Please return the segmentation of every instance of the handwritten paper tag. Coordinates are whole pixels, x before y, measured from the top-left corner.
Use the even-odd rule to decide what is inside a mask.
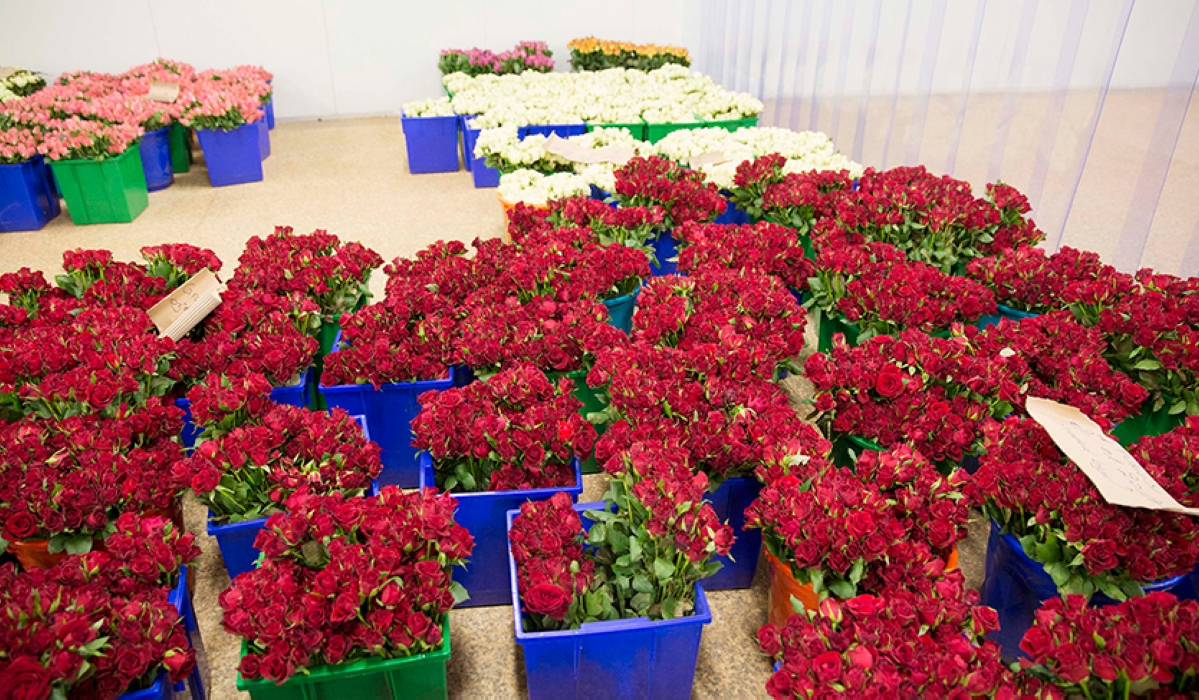
[[[594,149],[585,147],[568,139],[562,139],[556,134],[551,134],[547,139],[544,146],[547,152],[573,162],[588,164],[603,163],[613,163],[622,166],[636,154],[631,147],[617,145],[612,145]]]
[[[693,167],[716,164],[725,162],[728,160],[723,151],[710,151],[690,159],[689,164]]]
[[[167,103],[173,103],[177,100],[180,90],[180,85],[176,83],[156,81],[152,81],[148,92],[145,98],[152,101]]]
[[[21,70],[19,67],[13,66],[0,66],[0,80],[7,78]]]
[[[1117,505],[1174,512],[1199,516],[1199,508],[1188,508],[1179,503],[1116,441],[1106,436],[1098,425],[1076,408],[1036,397],[1030,397],[1025,401],[1029,415],[1044,427],[1056,444],[1090,479],[1107,502]]]
[[[177,341],[187,334],[221,303],[220,294],[223,290],[223,285],[209,269],[203,269],[176,290],[153,306],[148,312],[159,331],[159,337],[168,337]]]

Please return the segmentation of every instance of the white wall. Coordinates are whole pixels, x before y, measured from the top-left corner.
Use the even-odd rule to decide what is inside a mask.
[[[443,94],[436,64],[440,49],[481,47],[501,51],[522,40],[547,40],[561,70],[569,70],[567,41],[587,35],[646,43],[683,44],[683,0],[609,0],[601,4],[564,0],[460,0],[436,2],[369,0],[89,0],[0,0],[0,65],[18,65],[54,75],[76,69],[118,72],[161,56],[193,63],[198,69],[228,67],[245,63],[262,65],[275,73],[276,115],[285,119],[388,113],[397,113],[402,102]]]

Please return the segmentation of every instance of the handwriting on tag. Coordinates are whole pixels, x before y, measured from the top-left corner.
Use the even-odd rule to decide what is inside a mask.
[[[1077,408],[1030,396],[1026,401],[1027,412],[1046,430],[1057,445],[1090,479],[1107,502],[1117,505],[1174,512],[1199,516],[1199,508],[1188,508],[1179,503],[1116,441],[1104,434],[1101,428]]]
[[[169,337],[177,341],[188,333],[206,317],[221,301],[220,294],[223,288],[220,282],[210,270],[204,268],[176,290],[153,306],[148,312],[159,333],[159,337]]]
[[[148,92],[145,98],[152,101],[167,103],[174,103],[178,98],[180,91],[180,85],[176,83],[156,81],[152,81]]]

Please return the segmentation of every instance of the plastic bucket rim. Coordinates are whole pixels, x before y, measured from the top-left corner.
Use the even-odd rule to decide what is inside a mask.
[[[471,499],[487,496],[502,496],[521,495],[530,500],[543,496],[547,498],[558,492],[563,492],[577,496],[581,495],[583,488],[581,468],[581,460],[576,456],[571,458],[570,465],[573,469],[575,474],[575,483],[570,486],[540,488],[536,489],[515,489],[499,491],[451,492],[455,499],[460,500],[464,498]],[[434,469],[431,455],[426,451],[421,451],[418,458],[419,488],[436,488],[435,474],[430,474]],[[426,482],[426,475],[431,475],[434,480]]]

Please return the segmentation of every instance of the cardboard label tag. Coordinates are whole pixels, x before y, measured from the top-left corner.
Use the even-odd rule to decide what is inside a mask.
[[[176,290],[153,306],[148,312],[159,332],[159,337],[168,337],[177,341],[187,334],[221,303],[220,294],[223,290],[223,285],[209,269],[203,269]]]
[[[585,147],[568,139],[562,139],[556,134],[551,134],[547,139],[544,146],[547,152],[573,162],[588,164],[603,163],[611,163],[619,165],[625,165],[635,154],[631,147],[619,145],[611,145],[594,149]]]
[[[0,80],[3,80],[16,73],[22,69],[15,66],[0,66]]]
[[[1179,503],[1116,441],[1105,435],[1100,427],[1076,408],[1041,398],[1029,397],[1026,401],[1027,412],[1046,430],[1057,445],[1090,479],[1107,502],[1117,505],[1166,511],[1199,516],[1199,508],[1188,508]]]
[[[690,159],[690,165],[694,167],[717,164],[725,162],[729,160],[725,155],[723,151],[709,151],[694,158]]]
[[[167,103],[174,103],[178,98],[180,91],[180,85],[177,83],[156,81],[152,81],[148,92],[144,98],[153,101]]]

